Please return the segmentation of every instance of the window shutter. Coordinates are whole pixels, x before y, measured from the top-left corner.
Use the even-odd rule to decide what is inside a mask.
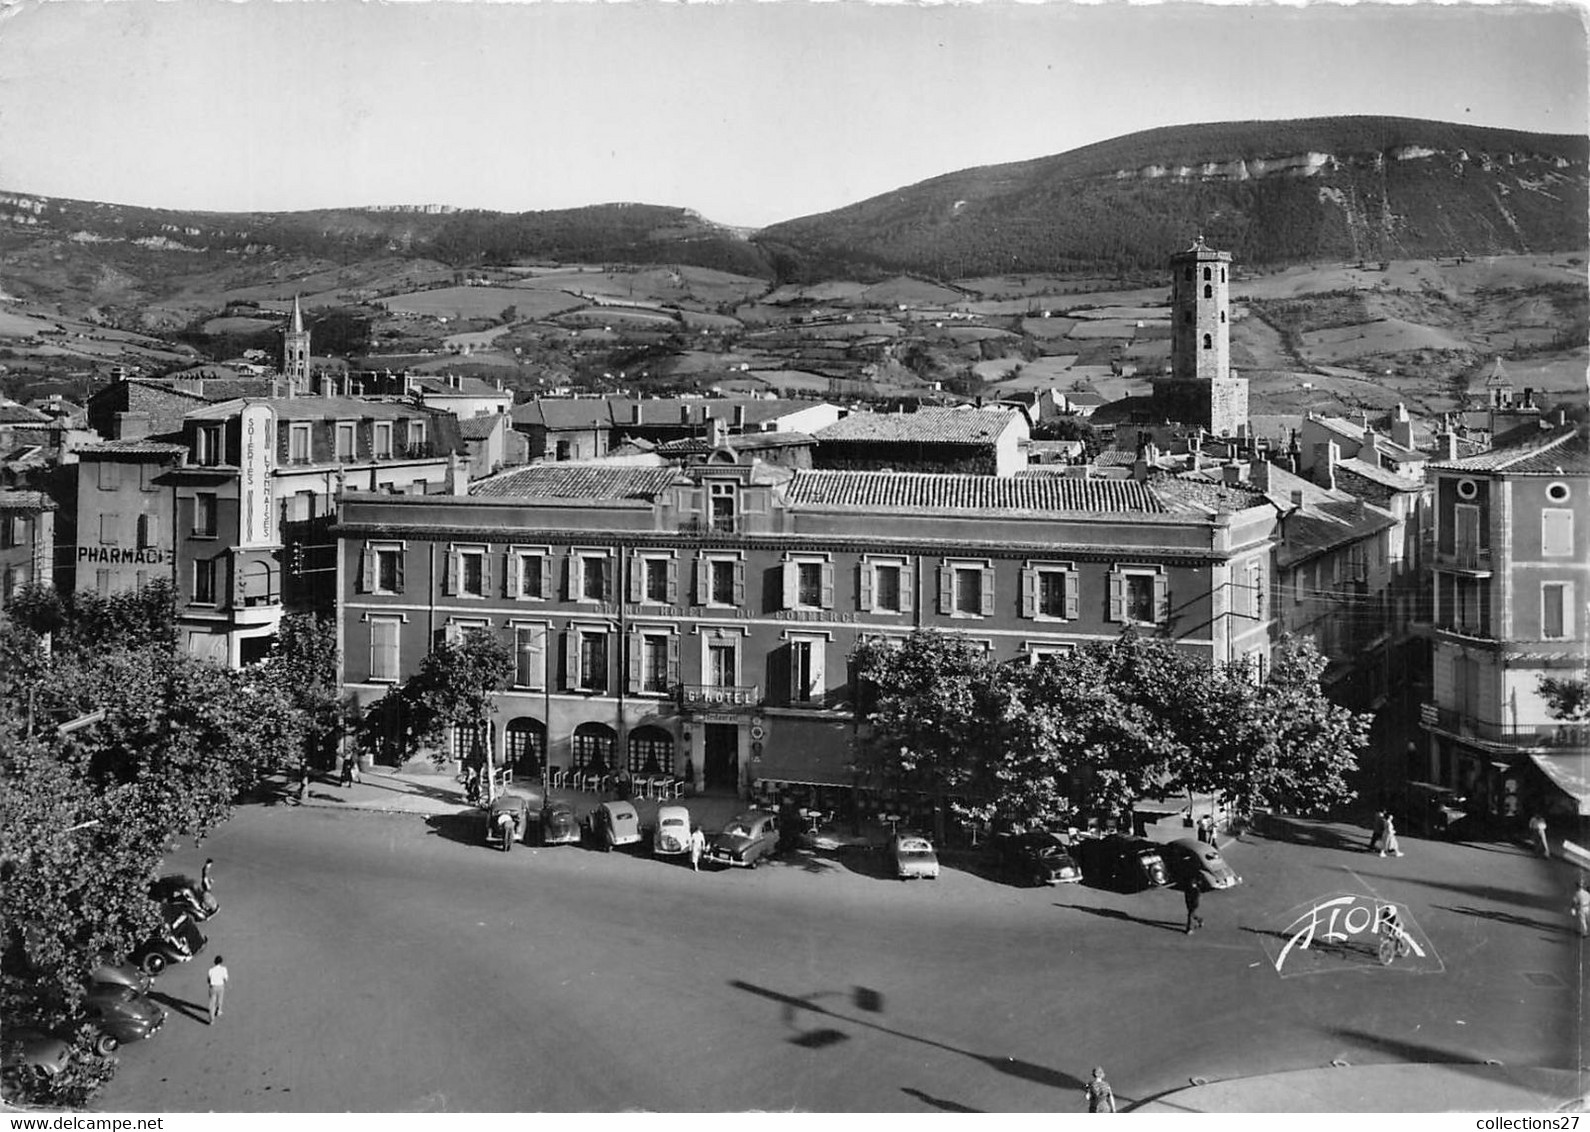
[[[549,630],[537,631],[528,632],[529,645],[525,649],[527,673],[530,687],[545,688],[546,647]]]
[[[680,638],[675,634],[670,633],[667,639],[667,671],[666,678],[671,691],[674,685],[680,684]]]
[[[449,595],[454,593],[456,570],[456,553],[450,544],[445,551],[442,593]]]
[[[697,556],[694,565],[694,605],[706,605],[710,595],[709,561],[703,556]]]
[[[505,557],[504,582],[504,596],[508,598],[515,598],[522,593],[523,556],[510,550]]]
[[[834,605],[835,590],[834,567],[833,562],[826,562],[822,564],[821,579],[821,608],[826,609],[832,609]]]
[[[980,612],[982,616],[989,616],[994,613],[995,605],[995,571],[990,567],[986,567],[982,570],[980,600]]]
[[[1066,570],[1064,574],[1064,603],[1065,617],[1069,620],[1074,620],[1078,618],[1080,601],[1079,584],[1080,574],[1074,570]]]
[[[678,601],[678,560],[670,556],[666,563],[666,597],[669,604],[674,606]]]
[[[1155,574],[1153,581],[1154,615],[1156,623],[1163,623],[1169,619],[1168,578],[1163,574]]]
[[[1125,620],[1125,577],[1117,571],[1111,571],[1109,578],[1109,609],[1108,616],[1111,621],[1120,622]]]
[[[492,591],[491,568],[493,558],[488,549],[486,553],[480,554],[481,568],[481,595],[489,595]]]
[[[579,682],[579,633],[571,628],[565,631],[564,663],[563,686],[569,690],[577,689]]]
[[[550,553],[540,555],[540,581],[539,596],[543,599],[550,599],[552,595],[552,559]]]
[[[360,591],[364,593],[370,593],[374,591],[375,585],[375,565],[376,555],[368,543],[363,548],[361,555],[360,582]]]
[[[862,611],[871,611],[874,603],[874,592],[873,588],[874,574],[874,567],[870,562],[863,561],[858,564],[858,596],[857,601],[858,609]]]
[[[564,573],[562,589],[565,600],[578,600],[579,596],[577,589],[579,574],[577,560],[575,554],[569,553],[561,558]]]
[[[637,695],[642,689],[643,655],[644,637],[638,632],[630,632],[627,641],[627,668],[626,675],[628,692]]]
[[[795,608],[798,591],[798,568],[795,562],[786,561],[782,565],[782,608],[787,610]]]
[[[628,588],[628,601],[632,604],[637,604],[641,602],[643,595],[643,584],[645,575],[648,569],[648,564],[646,560],[638,557],[631,557],[628,563],[629,567]]]
[[[1024,618],[1036,618],[1038,610],[1038,571],[1030,567],[1024,567],[1021,571],[1021,611],[1020,615]]]
[[[406,555],[406,544],[397,550],[396,555],[396,588],[398,592],[403,592],[404,586]]]
[[[914,576],[912,564],[908,562],[901,567],[900,574],[900,598],[901,612],[910,613],[914,611],[915,598],[914,589]]]
[[[737,559],[733,565],[733,600],[737,607],[744,607],[746,599],[745,561]]]
[[[950,615],[953,611],[953,594],[954,572],[948,564],[941,564],[938,569],[939,579],[939,612],[944,615]]]
[[[603,582],[603,590],[600,601],[608,602],[617,602],[617,592],[614,585],[615,577],[615,556],[610,555],[603,560],[602,572]]]

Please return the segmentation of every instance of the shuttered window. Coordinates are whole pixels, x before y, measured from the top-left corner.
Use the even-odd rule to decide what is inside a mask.
[[[1169,619],[1168,580],[1162,571],[1151,567],[1121,567],[1111,571],[1109,578],[1109,619],[1116,622],[1150,624],[1162,624]]]
[[[1079,575],[1074,566],[1068,563],[1030,563],[1021,571],[1021,617],[1044,620],[1074,620],[1079,616],[1080,606]]]
[[[787,556],[782,569],[782,607],[787,610],[802,609],[833,609],[835,590],[833,562],[826,556],[803,556]]]

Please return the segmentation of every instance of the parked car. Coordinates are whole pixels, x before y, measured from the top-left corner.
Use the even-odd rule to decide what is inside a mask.
[[[897,877],[902,880],[925,878],[937,879],[939,875],[939,864],[931,842],[926,838],[918,835],[897,833],[891,838],[888,849],[890,863]]]
[[[641,843],[642,839],[638,814],[633,804],[627,801],[603,801],[588,817],[588,829],[593,840],[604,852],[616,847]]]
[[[184,874],[172,874],[157,879],[151,884],[150,895],[160,903],[177,905],[188,910],[195,920],[203,921],[218,911],[218,903],[213,893],[205,894],[199,882]]]
[[[581,840],[581,830],[573,805],[565,801],[548,801],[540,811],[539,830],[539,842],[545,846],[576,844]]]
[[[1462,827],[1472,820],[1466,807],[1467,797],[1456,789],[1423,782],[1409,782],[1407,788],[1404,803],[1396,814],[1399,831],[1410,835],[1432,837],[1460,837],[1463,832]]]
[[[652,847],[655,855],[676,855],[688,853],[691,831],[690,815],[687,807],[675,805],[661,805],[657,812],[657,823],[653,832]]]
[[[1064,883],[1079,883],[1082,879],[1082,871],[1071,854],[1069,843],[1059,835],[1048,831],[1039,830],[997,835],[994,841],[996,860],[1002,873],[1034,885],[1054,885]]]
[[[65,1070],[70,1062],[71,1050],[70,1043],[34,1028],[7,1026],[0,1044],[0,1075],[7,1086],[16,1088],[30,1081],[52,1078]]]
[[[91,986],[96,984],[128,986],[141,992],[147,992],[152,982],[149,973],[131,964],[111,964],[105,963],[95,968],[90,974],[88,980]]]
[[[1076,847],[1085,880],[1094,885],[1126,891],[1135,891],[1148,887],[1166,885],[1168,878],[1159,846],[1145,839],[1114,834],[1102,837],[1080,838]]]
[[[707,854],[709,860],[735,867],[755,868],[762,859],[776,853],[779,842],[779,819],[776,814],[753,810],[736,816],[711,841]]]
[[[1191,838],[1180,838],[1163,845],[1161,852],[1170,881],[1178,885],[1196,882],[1204,891],[1229,888],[1236,885],[1240,880],[1215,847]]]
[[[133,962],[149,975],[157,975],[172,963],[185,962],[200,953],[208,941],[186,909],[173,905],[167,905],[162,908],[164,927],[161,933],[142,944],[134,953]]]
[[[84,1027],[90,1033],[95,1051],[102,1055],[109,1055],[122,1044],[150,1037],[160,1029],[166,1018],[166,1012],[146,996],[130,987],[101,984],[91,987],[84,1003]]]
[[[505,791],[494,799],[489,808],[484,811],[484,843],[506,852],[511,851],[513,844],[525,836],[528,825],[530,799],[524,795]]]

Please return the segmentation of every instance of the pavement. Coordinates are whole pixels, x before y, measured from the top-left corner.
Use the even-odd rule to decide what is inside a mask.
[[[1131,1103],[1130,1111],[1231,1113],[1236,1112],[1590,1112],[1590,1065],[1576,1070],[1490,1064],[1400,1062],[1358,1065],[1340,1064],[1247,1077],[1190,1081],[1187,1087]],[[364,771],[360,783],[343,787],[332,774],[313,778],[304,806],[429,816],[457,814],[469,811],[461,784],[450,774],[425,770],[380,768]],[[751,807],[751,803],[727,794],[687,795],[675,803],[687,806],[693,821],[710,834],[721,829],[731,817]],[[889,832],[880,827],[852,831],[826,828],[815,842],[817,852],[882,845]],[[553,787],[550,798],[570,802],[582,818],[604,800],[604,794]],[[265,786],[278,802],[291,804],[294,784],[278,778]],[[658,799],[633,798],[643,824],[655,823]],[[1241,841],[1222,839],[1221,850],[1238,870],[1245,847]],[[1362,828],[1344,822],[1335,833],[1352,842],[1366,836]],[[1150,837],[1183,836],[1177,821],[1148,831]],[[1541,862],[1541,868],[1563,867],[1561,862]]]

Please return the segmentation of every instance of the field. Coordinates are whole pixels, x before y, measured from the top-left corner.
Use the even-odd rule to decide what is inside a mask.
[[[519,318],[539,318],[584,306],[584,301],[556,291],[539,291],[513,287],[465,287],[442,288],[389,296],[380,302],[391,312],[434,317],[477,319],[496,319],[507,308],[514,307]]]

